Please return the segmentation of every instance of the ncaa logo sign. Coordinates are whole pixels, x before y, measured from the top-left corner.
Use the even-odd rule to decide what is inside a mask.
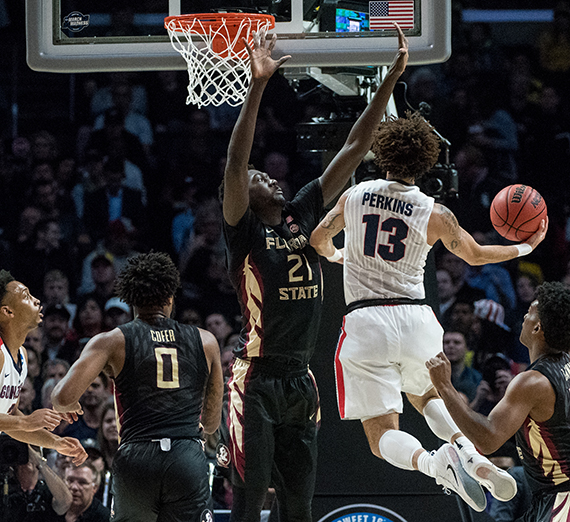
[[[407,522],[405,519],[396,513],[386,508],[369,504],[355,504],[342,507],[330,512],[317,522]]]

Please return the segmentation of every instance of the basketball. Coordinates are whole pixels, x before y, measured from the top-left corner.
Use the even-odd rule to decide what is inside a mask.
[[[547,217],[547,209],[545,201],[537,191],[529,186],[521,184],[515,184],[503,188],[493,199],[490,210],[491,221],[496,231],[502,236],[509,240],[518,242],[526,240],[536,232],[540,226],[541,221]]]

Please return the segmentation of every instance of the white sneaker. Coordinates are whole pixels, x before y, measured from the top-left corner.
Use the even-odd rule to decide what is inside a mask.
[[[492,464],[488,459],[479,453],[467,452],[463,445],[455,442],[455,446],[459,449],[458,453],[462,464],[467,473],[490,492],[493,497],[501,501],[509,501],[517,494],[517,487],[515,479],[508,473]]]
[[[455,492],[471,507],[477,512],[481,512],[485,509],[487,502],[485,494],[482,488],[477,481],[468,474],[462,466],[458,453],[451,444],[447,443],[432,454],[436,468],[436,474],[435,479],[437,484],[442,485],[446,491],[451,490]]]

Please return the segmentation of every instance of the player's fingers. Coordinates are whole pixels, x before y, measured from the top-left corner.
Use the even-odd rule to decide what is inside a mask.
[[[280,66],[291,58],[291,55],[286,55],[278,60],[277,65],[278,63],[278,67],[282,67]]]
[[[270,37],[270,38],[268,49],[270,53],[274,48],[276,43],[277,37],[276,39],[276,34],[272,34]]]
[[[244,38],[242,38],[242,40],[248,53],[251,59],[252,52],[253,52],[251,47],[248,41]]]
[[[396,29],[398,33],[398,42],[399,48],[404,50],[407,51],[408,45],[408,41],[402,30],[399,25],[395,22],[393,22],[393,24]]]

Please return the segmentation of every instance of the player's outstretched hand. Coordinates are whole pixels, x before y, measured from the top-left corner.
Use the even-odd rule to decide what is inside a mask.
[[[390,67],[390,71],[392,71],[401,75],[404,71],[406,67],[408,60],[408,41],[402,30],[397,23],[393,23],[394,26],[398,32],[398,53],[394,59]]]
[[[451,384],[451,365],[448,359],[444,353],[440,352],[434,357],[426,361],[426,366],[429,372],[432,382],[437,390],[441,389]]]
[[[253,41],[254,45],[252,49],[248,42],[244,39],[245,45],[250,57],[250,63],[253,79],[268,81],[275,71],[290,58],[290,55],[284,56],[277,60],[272,59],[271,54],[275,46],[276,40],[276,35],[272,34],[267,40],[265,31],[253,32]]]
[[[77,421],[79,417],[79,415],[83,415],[83,411],[81,408],[77,411],[65,412],[58,412],[62,420],[70,424]]]
[[[77,467],[81,464],[86,460],[88,456],[85,450],[81,444],[77,439],[69,437],[64,437],[57,440],[55,448],[58,453],[68,456],[72,457],[72,461]]]
[[[50,409],[39,409],[34,411],[29,415],[24,417],[22,431],[31,432],[45,428],[51,431],[57,427],[58,427],[62,419],[60,414]]]
[[[529,244],[533,249],[533,250],[542,242],[546,235],[548,229],[549,219],[547,215],[546,219],[541,220],[541,223],[538,229],[525,243]]]

